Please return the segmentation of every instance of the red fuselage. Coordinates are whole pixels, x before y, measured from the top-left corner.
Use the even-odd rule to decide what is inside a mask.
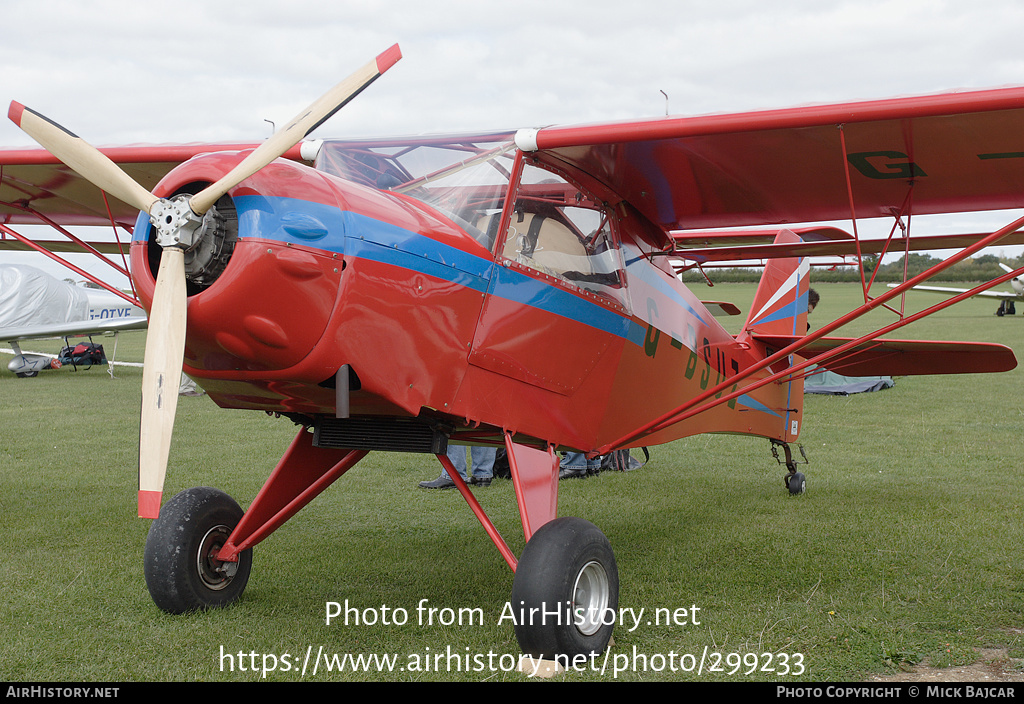
[[[238,236],[227,267],[212,284],[189,295],[185,369],[220,406],[315,416],[335,416],[336,373],[346,363],[351,370],[350,415],[431,417],[469,436],[509,432],[588,451],[619,437],[758,362],[764,353],[728,334],[661,261],[648,256],[657,242],[650,223],[633,211],[603,207],[601,198],[562,178],[523,180],[518,189],[457,185],[438,198],[439,208],[423,201],[430,179],[415,188],[386,190],[280,159],[230,192]],[[772,384],[635,444],[651,444],[701,432],[738,432],[791,440],[798,431],[799,404],[789,398],[790,384]],[[210,183],[239,161],[239,153],[219,153],[196,158],[168,173],[154,193],[168,197],[192,184]],[[159,250],[149,245],[150,224],[141,217],[132,246],[132,271],[143,304],[151,306]],[[582,231],[576,221],[596,222],[594,233]],[[457,192],[461,210],[446,203]],[[523,174],[518,159],[511,180]]]

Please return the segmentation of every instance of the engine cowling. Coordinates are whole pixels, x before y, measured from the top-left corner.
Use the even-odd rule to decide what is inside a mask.
[[[217,212],[185,255],[189,297],[187,340],[185,354],[186,373],[241,371],[252,372],[279,370],[295,366],[312,351],[325,329],[336,304],[343,265],[344,226],[335,192],[325,183],[322,174],[299,164],[279,159],[220,199],[215,207]],[[196,192],[236,164],[245,153],[218,153],[192,159],[169,173],[154,191],[159,196]],[[133,239],[132,270],[142,304],[149,308],[162,249],[151,240],[152,229],[146,216],[141,214]]]

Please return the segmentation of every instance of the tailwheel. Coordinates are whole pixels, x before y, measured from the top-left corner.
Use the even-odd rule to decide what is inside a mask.
[[[784,479],[790,494],[803,494],[806,490],[806,478],[804,474],[800,472],[795,472],[788,475]]]
[[[802,445],[797,446],[804,461],[799,463],[794,458],[789,444],[771,438],[771,451],[776,460],[783,465],[783,460],[779,457],[778,448],[783,448],[785,458],[784,463],[788,472],[783,478],[784,484],[789,493],[794,495],[806,493],[806,476],[797,470],[798,464],[810,464]]]
[[[513,581],[511,606],[516,618],[515,632],[523,653],[536,658],[551,660],[593,655],[602,652],[609,643],[617,614],[619,587],[617,567],[609,541],[594,524],[579,518],[565,517],[549,521],[536,532],[527,544],[518,563]]]
[[[155,603],[164,611],[177,614],[191,611],[225,607],[239,598],[247,583],[251,569],[252,549],[240,553],[238,562],[224,562],[216,559],[217,554],[243,515],[243,511],[229,495],[208,486],[183,490],[164,505],[149,531],[144,552],[144,572],[147,586]]]

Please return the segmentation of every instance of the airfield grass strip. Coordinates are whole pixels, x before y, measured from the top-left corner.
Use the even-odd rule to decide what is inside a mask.
[[[937,667],[974,662],[981,647],[1008,647],[1011,658],[1024,658],[1024,575],[1020,452],[1024,421],[1021,368],[1005,374],[902,378],[888,391],[847,397],[807,397],[802,442],[810,459],[807,495],[790,497],[766,441],[726,435],[699,436],[652,449],[651,463],[640,470],[560,483],[560,514],[587,517],[609,535],[622,578],[620,606],[640,610],[697,608],[699,624],[618,626],[613,653],[802,653],[806,670],[802,676],[654,671],[617,673],[619,680],[850,681],[928,661]],[[497,622],[510,595],[511,574],[457,493],[420,491],[416,482],[437,476],[438,462],[430,456],[373,453],[255,550],[252,580],[239,603],[222,611],[169,617],[153,605],[142,578],[141,557],[149,522],[134,517],[140,370],[119,368],[116,380],[99,368],[75,373],[65,369],[25,381],[0,372],[0,681],[254,681],[264,673],[223,669],[221,653],[302,654],[311,646],[332,653],[409,655],[519,653],[512,627]],[[295,433],[291,422],[257,413],[217,409],[207,397],[181,398],[165,496],[195,485],[216,485],[247,505]],[[1024,352],[1024,316],[995,317],[996,304],[972,299],[913,326],[898,337],[996,341]],[[523,680],[519,673],[438,670],[381,672],[319,672],[316,680]],[[517,555],[524,545],[510,482],[501,480],[475,492]],[[345,602],[360,609],[404,608],[411,616],[407,625],[325,624],[325,602]],[[826,283],[811,325],[821,326],[857,302],[858,286]],[[436,608],[480,607],[484,624],[416,624],[416,607],[423,599]],[[722,284],[706,296],[749,306],[754,286]],[[141,361],[144,335],[121,335],[117,356],[126,361]],[[571,674],[582,681],[612,679],[611,672]],[[300,675],[279,669],[266,680],[297,681]],[[915,293],[910,302],[920,309],[936,299]]]

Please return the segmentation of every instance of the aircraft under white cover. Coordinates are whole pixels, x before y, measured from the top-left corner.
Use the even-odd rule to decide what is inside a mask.
[[[15,355],[8,365],[8,369],[20,377],[30,377],[45,369],[53,368],[52,356],[22,352],[18,343],[26,340],[56,338],[80,335],[111,334],[126,330],[146,329],[147,319],[143,310],[104,290],[75,285],[59,280],[39,269],[26,265],[0,264],[0,339],[10,343]]]

